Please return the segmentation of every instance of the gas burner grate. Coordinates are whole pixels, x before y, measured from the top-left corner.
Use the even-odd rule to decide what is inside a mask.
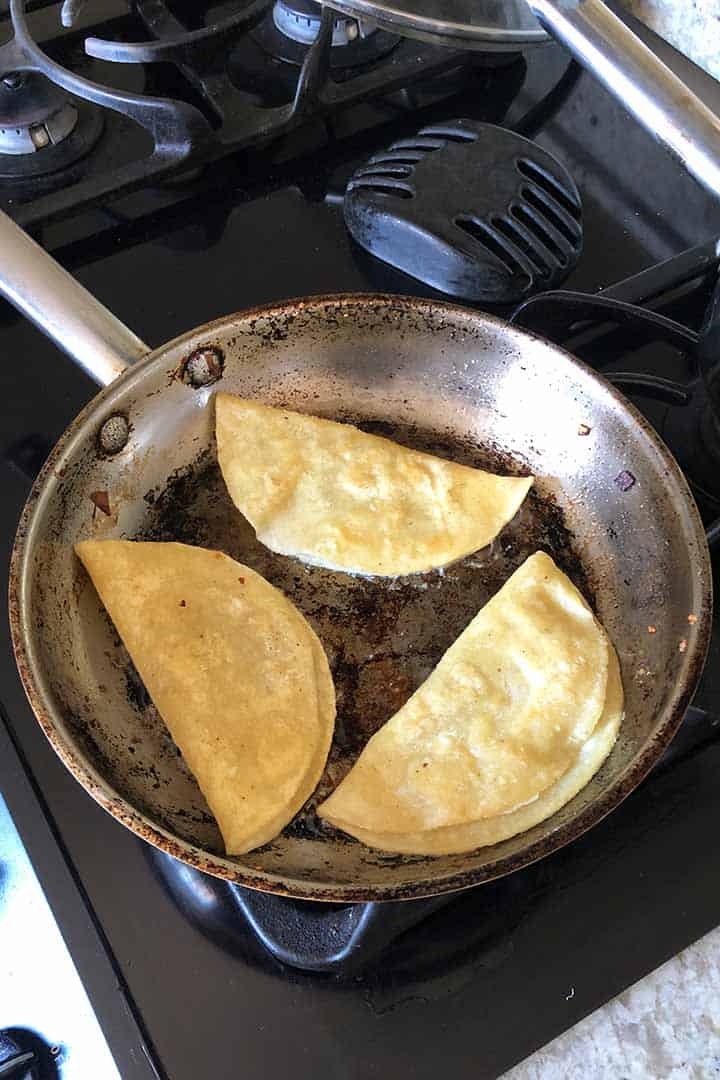
[[[65,23],[79,22],[62,30],[60,4],[33,4],[31,0],[9,0],[13,38],[0,48],[0,132],[5,118],[25,110],[29,119],[13,126],[13,138],[35,149],[21,156],[4,150],[0,133],[0,175],[17,182],[35,177],[35,184],[2,191],[5,205],[25,227],[57,221],[77,210],[93,207],[201,166],[209,166],[235,151],[262,148],[311,121],[327,125],[340,113],[369,102],[404,94],[454,73],[481,70],[500,83],[496,97],[510,104],[502,85],[508,66],[524,72],[524,63],[513,54],[488,59],[402,38],[333,12],[307,0],[247,0],[244,6],[171,5],[165,0],[135,0],[131,7],[103,0],[99,25],[83,28],[82,16],[89,20],[97,5],[67,2],[61,7]],[[138,128],[145,133],[141,151],[123,159],[122,151]],[[39,97],[49,101],[39,122],[31,107]],[[514,73],[508,84],[511,96],[519,85]]]
[[[660,405],[652,420],[673,452],[689,482],[706,523],[709,542],[714,548],[720,540],[720,396],[717,392],[717,339],[720,332],[720,242],[713,240],[645,271],[595,296],[559,290],[538,295],[523,303],[512,318],[515,323],[551,338],[599,368],[610,382],[626,393]],[[637,347],[648,347],[652,352],[652,371],[613,371],[611,364],[616,351],[614,341],[618,327],[622,328],[625,352],[628,348],[628,333],[635,335]],[[660,372],[661,349],[669,347],[670,354]],[[703,319],[714,296],[714,315]],[[699,325],[697,332],[684,323]]]

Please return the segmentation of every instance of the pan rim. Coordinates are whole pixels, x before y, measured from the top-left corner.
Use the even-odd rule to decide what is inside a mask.
[[[442,24],[450,29],[444,39],[450,46],[458,47],[460,40],[470,48],[484,45],[508,51],[514,47],[536,46],[550,43],[551,37],[538,22],[537,28],[511,29],[485,27],[480,30],[467,23],[453,23],[449,21]],[[338,0],[332,5],[336,10],[356,16],[360,15],[370,18],[396,32],[403,32],[407,35],[428,35],[435,38],[439,37],[438,20],[424,15],[402,10],[394,6],[386,5],[380,9],[370,0]]]
[[[57,441],[32,487],[20,517],[11,558],[9,588],[9,608],[12,643],[20,676],[32,710],[53,748],[73,776],[100,805],[134,833],[161,850],[199,870],[249,888],[297,898],[346,903],[420,898],[458,891],[502,877],[541,859],[576,839],[610,813],[647,775],[677,731],[697,686],[710,643],[712,606],[712,575],[710,557],[700,516],[684,475],[667,446],[634,405],[592,368],[550,341],[486,313],[442,301],[380,293],[352,293],[304,297],[243,309],[186,332],[152,351],[92,398]],[[565,362],[601,387],[638,425],[658,455],[685,508],[691,543],[688,550],[698,599],[698,620],[689,639],[681,671],[671,691],[652,740],[629,762],[621,776],[579,814],[520,851],[502,858],[491,866],[448,871],[446,876],[397,884],[359,885],[308,880],[246,867],[175,836],[120,796],[73,744],[49,698],[28,623],[26,602],[34,535],[47,502],[52,499],[62,463],[87,436],[88,422],[97,423],[104,407],[138,381],[171,350],[241,321],[337,307],[364,307],[370,304],[405,308],[435,316],[440,312],[493,326],[512,338],[533,339],[561,356]]]

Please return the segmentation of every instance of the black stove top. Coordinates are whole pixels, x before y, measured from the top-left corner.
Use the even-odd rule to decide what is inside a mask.
[[[720,638],[716,630],[696,705],[659,769],[608,819],[573,845],[514,876],[460,895],[374,954],[330,974],[293,970],[269,954],[251,927],[257,910],[211,878],[182,879],[182,868],[154,852],[97,807],[56,760],[24,699],[4,628],[0,659],[0,785],[89,991],[123,1078],[163,1075],[179,1080],[211,1075],[365,1077],[374,1073],[408,1077],[494,1077],[717,924],[720,884],[712,840],[720,824],[719,753],[714,716],[720,716]],[[147,126],[73,97],[77,130],[86,111],[88,147],[77,161],[39,179],[0,178],[0,201],[140,337],[154,345],[228,311],[299,294],[357,290],[437,295],[353,245],[343,223],[342,200],[347,178],[370,155],[425,125],[463,117],[500,122],[536,139],[570,170],[584,201],[584,251],[567,287],[649,305],[697,330],[717,272],[720,210],[561,50],[551,45],[521,57],[461,57],[430,46],[360,37],[370,53],[347,67],[307,60],[307,42],[293,41],[294,56],[272,58],[270,40],[291,24],[297,37],[314,31],[312,5],[288,5],[281,15],[248,5],[223,37],[201,37],[208,19],[193,5],[90,0],[75,29],[59,31],[59,5],[29,4],[28,26],[57,62],[135,93],[163,94],[207,116],[213,150],[192,148],[155,174]],[[3,559],[7,561],[21,504],[49,447],[95,390],[90,381],[9,307],[0,307],[0,488]],[[623,375],[625,389],[656,424],[693,479],[701,398],[687,350],[634,327],[570,329],[548,309],[536,309],[532,317],[604,371]],[[162,62],[122,65],[85,57],[84,36],[148,45],[166,16],[201,36]],[[333,95],[353,94],[354,79],[365,78],[358,98],[317,106],[317,94],[292,114],[299,81],[335,71]],[[213,39],[212,86],[227,105],[227,115],[207,104],[197,67]],[[694,87],[720,110],[720,88],[666,50]],[[707,524],[717,517],[720,488],[706,472],[698,481]],[[270,122],[259,140],[243,125],[253,110]],[[399,73],[400,59],[414,53],[422,78]],[[233,96],[245,76],[252,84],[241,116]],[[237,18],[238,4],[213,8],[215,24]],[[348,26],[330,26],[336,49],[349,48]],[[339,924],[359,916],[336,911]]]

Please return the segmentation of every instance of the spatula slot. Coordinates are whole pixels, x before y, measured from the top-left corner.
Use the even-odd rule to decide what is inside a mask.
[[[403,199],[411,199],[413,196],[413,191],[406,185],[389,177],[385,178],[365,177],[351,182],[348,186],[348,190],[368,189],[379,194],[397,197]]]
[[[550,198],[536,188],[524,186],[521,193],[526,202],[532,207],[556,229],[576,249],[580,238],[579,227],[577,233],[570,227],[567,220],[554,207]]]
[[[478,137],[476,133],[452,127],[444,128],[433,127],[424,130],[426,134],[433,137],[441,138],[448,142],[462,143],[475,142]]]
[[[542,222],[537,220],[525,207],[515,204],[511,208],[511,213],[515,219],[531,233],[558,261],[563,267],[567,262],[567,255],[555,241],[546,228],[544,228]]]
[[[413,166],[409,163],[405,164],[396,162],[391,163],[379,163],[371,165],[357,171],[356,176],[362,179],[369,179],[377,177],[382,178],[391,178],[404,179],[411,175]]]
[[[424,154],[432,152],[442,148],[444,144],[440,142],[420,142],[416,143],[408,141],[400,141],[392,145],[392,149],[404,151],[411,151]]]
[[[526,286],[530,284],[530,276],[525,269],[492,228],[477,219],[466,216],[460,216],[455,219],[456,225],[480,244],[489,252],[497,257],[514,277],[519,280],[525,279]]]
[[[519,158],[516,163],[519,172],[528,179],[540,187],[550,198],[554,198],[576,221],[580,221],[581,211],[576,201],[568,195],[567,191],[560,186],[552,176],[529,159],[525,158]]]
[[[496,217],[492,223],[494,228],[519,248],[522,253],[528,258],[540,277],[547,277],[550,273],[550,268],[526,235],[512,220],[504,217]]]

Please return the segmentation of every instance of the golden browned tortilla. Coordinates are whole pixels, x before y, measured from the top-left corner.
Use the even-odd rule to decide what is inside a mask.
[[[498,843],[533,827],[556,813],[586,786],[601,766],[614,746],[623,716],[623,692],[618,660],[615,651],[611,645],[607,694],[604,709],[593,733],[581,747],[577,757],[566,773],[533,801],[511,812],[471,823],[405,834],[374,833],[353,827],[338,825],[368,846],[395,853],[426,855],[457,854]]]
[[[350,773],[318,810],[320,816],[372,846],[394,851],[436,854],[468,850],[523,831],[564,804],[593,775],[613,744],[622,711],[622,692],[615,654],[605,632],[576,588],[544,552],[531,556],[478,614],[407,703],[370,740]]]
[[[334,727],[335,693],[325,653],[311,626],[285,596],[256,573],[219,552],[173,543],[146,543],[109,540],[80,542],[75,546],[146,687],[216,817],[229,855],[247,852],[273,839],[300,809],[314,789],[324,769]]]
[[[371,575],[403,575],[442,567],[488,544],[517,512],[533,482],[532,478],[501,477],[409,449],[384,438],[362,432],[355,427],[218,393],[216,397],[216,432],[220,466],[232,501],[255,528],[259,540],[273,551],[329,568]]]

